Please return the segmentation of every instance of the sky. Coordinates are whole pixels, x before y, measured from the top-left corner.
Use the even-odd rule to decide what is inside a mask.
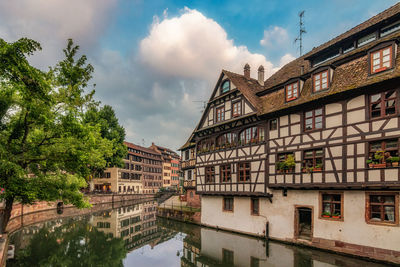
[[[222,68],[242,74],[244,63],[250,63],[252,77],[256,79],[256,69],[263,64],[267,78],[284,65],[299,56],[298,44],[293,43],[299,32],[299,12],[305,10],[304,20],[306,32],[302,40],[305,53],[397,3],[393,0],[338,0],[332,1],[310,0],[306,1],[294,0],[237,0],[204,0],[200,1],[152,0],[0,0],[0,37],[9,43],[25,37],[39,41],[43,48],[29,59],[33,65],[43,70],[55,65],[63,56],[62,50],[66,45],[68,37],[80,46],[80,53],[88,56],[88,61],[95,69],[92,84],[96,84],[95,99],[113,107],[126,132],[126,141],[149,147],[152,142],[176,150],[184,144],[201,117],[203,101],[208,101]]]

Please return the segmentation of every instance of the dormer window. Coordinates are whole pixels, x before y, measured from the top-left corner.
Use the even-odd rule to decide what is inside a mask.
[[[286,85],[286,101],[290,101],[294,100],[298,98],[298,91],[299,83],[297,80],[296,82]]]
[[[228,92],[230,89],[230,82],[229,80],[225,80],[222,84],[221,89],[221,94]]]
[[[392,66],[392,46],[392,45],[373,52],[371,52],[370,56],[371,74],[380,72],[391,68]]]
[[[317,92],[323,90],[328,89],[329,85],[329,72],[330,71],[326,70],[324,71],[323,71],[313,75],[313,88],[314,92]]]

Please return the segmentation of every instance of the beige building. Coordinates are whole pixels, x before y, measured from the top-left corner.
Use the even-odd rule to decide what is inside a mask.
[[[154,151],[148,148],[143,147],[127,142],[123,142],[127,147],[128,152],[125,158],[123,159],[124,163],[124,168],[119,168],[115,167],[106,169],[106,171],[94,178],[91,182],[91,188],[97,192],[112,192],[122,194],[129,194],[156,193],[161,186],[162,188],[162,167],[161,154]]]
[[[250,66],[246,64],[243,76],[223,69],[202,118],[194,132],[197,152],[196,161],[196,190],[202,197],[202,223],[209,226],[290,242],[299,243],[340,252],[400,263],[400,247],[398,243],[400,232],[399,214],[400,172],[399,164],[400,142],[400,93],[398,85],[400,78],[400,59],[397,41],[400,37],[400,3],[396,5],[289,63],[266,80],[262,65],[258,70],[258,79],[250,79]]]

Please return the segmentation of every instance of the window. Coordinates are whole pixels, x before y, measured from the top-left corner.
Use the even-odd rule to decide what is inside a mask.
[[[230,82],[231,81],[227,80],[223,82],[221,88],[221,94],[228,92],[230,89]]]
[[[377,51],[371,52],[370,57],[371,73],[377,73],[383,71],[392,67],[392,45],[388,47],[384,48]]]
[[[245,162],[243,163],[238,163],[238,181],[241,182],[250,181],[250,164],[249,162]]]
[[[250,267],[259,267],[260,265],[260,259],[252,256],[250,258]]]
[[[233,200],[234,202],[233,197],[224,197],[223,200],[223,211],[233,211],[233,203],[234,205]]]
[[[295,82],[286,86],[286,101],[290,101],[296,99],[298,96],[298,88],[299,82]]]
[[[339,193],[340,194],[322,193],[321,194],[321,208],[322,206],[321,213],[321,217],[324,218],[340,219],[343,215],[343,210],[342,212],[343,206],[343,194]]]
[[[276,168],[278,173],[289,172],[293,172],[295,168],[295,158],[293,153],[280,153],[282,154],[278,154],[278,159],[276,164]]]
[[[313,86],[314,92],[316,92],[327,89],[329,86],[329,78],[328,74],[329,74],[328,70],[318,73],[313,75]]]
[[[215,175],[215,169],[212,165],[212,167],[206,167],[205,170],[205,182],[208,183],[214,183]]]
[[[251,214],[254,215],[259,215],[259,199],[257,198],[251,198]]]
[[[306,112],[305,113],[305,128],[304,126],[305,131],[315,130],[318,129],[322,129],[323,127],[323,109],[321,108],[310,111]]]
[[[264,128],[255,126],[246,129],[241,132],[239,138],[240,144],[243,145],[251,143],[256,143],[264,140],[265,133],[264,132]]]
[[[217,108],[216,111],[216,122],[224,121],[225,110],[224,106]]]
[[[214,149],[214,141],[211,139],[202,139],[198,144],[197,148],[199,153],[204,153]]]
[[[185,160],[189,160],[189,150],[186,150],[185,153]]]
[[[225,164],[227,165],[221,165],[220,168],[221,182],[230,182],[231,180],[231,165],[229,164]]]
[[[386,116],[395,114],[397,113],[396,108],[396,104],[397,94],[395,90],[390,90],[392,91],[388,91],[376,94],[370,96],[370,114],[371,118],[378,118]]]
[[[232,146],[236,144],[236,138],[237,140],[236,133],[225,133],[217,138],[216,144],[218,148],[228,147]]]
[[[277,124],[277,119],[271,119],[269,122],[270,129],[271,131],[273,130],[277,130],[277,126],[278,122]]]
[[[240,116],[241,114],[241,101],[239,101],[232,104],[232,116],[235,117]]]
[[[371,34],[365,36],[359,39],[358,38],[357,45],[359,47],[360,47],[373,41],[376,39],[376,35],[375,33],[371,33]]]
[[[366,200],[367,201],[366,206],[366,214],[367,214],[366,218],[369,223],[383,223],[398,224],[398,207],[399,205],[398,194],[394,193],[367,193]]]
[[[323,149],[315,149],[317,150],[312,150],[304,151],[304,158],[303,167],[303,171],[321,171],[323,166],[322,159],[323,161]]]
[[[226,249],[222,249],[222,262],[224,266],[234,266],[234,256],[233,251],[228,250]]]
[[[369,158],[376,161],[379,161],[379,163],[383,163],[386,162],[386,159],[392,157],[397,157],[399,156],[399,152],[398,139],[390,139],[388,140],[383,140],[379,141],[371,142],[369,148]]]

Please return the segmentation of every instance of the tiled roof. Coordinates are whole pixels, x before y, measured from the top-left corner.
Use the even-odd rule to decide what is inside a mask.
[[[128,142],[125,141],[124,143],[127,147],[135,149],[149,153],[157,155],[161,155],[162,154],[151,149],[144,147]]]
[[[375,75],[369,75],[368,56],[366,51],[379,43],[395,39],[400,39],[400,32],[385,38],[381,38],[350,53],[331,60],[323,65],[329,65],[353,54],[363,52],[363,55],[346,63],[338,65],[335,69],[330,87],[327,91],[316,93],[312,92],[311,76],[309,76],[305,81],[298,99],[290,102],[285,103],[285,97],[283,87],[279,90],[272,91],[261,97],[262,108],[258,110],[259,115],[277,111],[290,107],[308,102],[334,94],[369,85],[400,76],[399,48],[396,57],[395,68]],[[277,85],[291,78],[300,76],[300,70],[301,62],[305,62],[301,57],[288,64],[276,73]],[[306,66],[305,73],[313,70]],[[286,73],[296,73],[292,76]]]
[[[378,14],[364,22],[356,26],[342,34],[319,46],[315,48],[314,48],[308,53],[304,56],[307,57],[321,51],[349,37],[370,27],[391,17],[399,13],[400,13],[400,3],[398,3]]]
[[[261,107],[260,104],[261,104],[259,98],[254,94],[264,89],[264,87],[260,85],[256,79],[250,78],[249,79],[242,75],[225,70],[221,70],[231,81],[246,98],[253,106],[257,109]]]

